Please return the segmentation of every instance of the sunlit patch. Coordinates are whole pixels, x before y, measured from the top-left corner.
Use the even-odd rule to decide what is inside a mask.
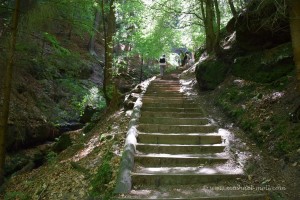
[[[284,92],[273,92],[275,93],[271,94],[271,98],[272,100],[276,100],[284,96]]]
[[[93,137],[92,137],[89,142],[85,145],[85,147],[81,150],[74,156],[69,160],[71,160],[75,162],[76,162],[84,158],[90,154],[96,147],[100,146],[101,142],[100,144],[100,137],[101,136],[97,135]]]

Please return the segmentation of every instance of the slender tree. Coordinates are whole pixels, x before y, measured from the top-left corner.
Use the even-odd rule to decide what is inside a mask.
[[[294,54],[294,60],[296,67],[296,75],[298,82],[298,90],[300,93],[300,1],[298,0],[289,0],[289,5],[290,23],[290,27],[292,42]]]
[[[95,47],[96,37],[98,31],[100,20],[101,13],[99,9],[96,8],[95,11],[94,29],[94,31],[91,35],[89,43],[89,51],[91,55],[97,55],[95,51]]]
[[[228,3],[230,7],[231,12],[234,18],[238,17],[237,16],[237,12],[236,9],[232,0],[228,0]]]
[[[8,127],[9,108],[10,106],[10,97],[12,85],[12,78],[13,72],[14,58],[15,50],[17,35],[17,30],[19,18],[19,16],[20,0],[16,0],[15,3],[15,9],[13,14],[12,25],[12,31],[11,36],[10,43],[6,73],[4,78],[3,99],[3,105],[2,114],[0,120],[0,184],[2,184],[4,180],[4,176],[5,156],[5,137]]]
[[[101,1],[102,21],[103,29],[104,33],[105,51],[105,62],[104,73],[103,90],[107,105],[109,106],[110,103],[114,95],[112,93],[115,89],[115,87],[112,80],[113,76],[113,48],[114,44],[113,43],[113,39],[115,32],[116,19],[115,14],[114,0],[103,0]]]

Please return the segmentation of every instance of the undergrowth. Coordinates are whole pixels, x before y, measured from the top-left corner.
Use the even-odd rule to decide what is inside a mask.
[[[284,100],[285,96],[273,101],[271,96],[277,92],[281,92],[286,95],[288,88],[288,77],[283,77],[268,84],[261,84],[253,82],[246,82],[247,84],[240,86],[233,84],[228,84],[220,90],[219,90],[215,101],[216,105],[223,109],[226,114],[237,123],[237,125],[243,129],[248,136],[250,138],[259,146],[269,151],[273,156],[282,158],[288,162],[295,162],[298,158],[296,152],[300,145],[300,126],[298,123],[294,123],[290,120],[288,110],[287,100]]]

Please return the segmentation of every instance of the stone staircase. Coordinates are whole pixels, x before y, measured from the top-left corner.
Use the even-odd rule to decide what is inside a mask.
[[[137,140],[136,151],[134,159],[135,166],[131,174],[132,182],[132,191],[128,194],[119,196],[119,199],[230,199],[239,199],[243,200],[258,199],[269,199],[265,194],[256,193],[252,191],[226,190],[225,187],[236,186],[245,178],[242,169],[233,166],[228,155],[225,150],[226,146],[223,142],[222,137],[218,132],[218,128],[206,115],[200,105],[195,103],[180,92],[181,86],[179,80],[166,80],[156,79],[151,83],[142,99],[143,104],[138,127],[139,134]]]

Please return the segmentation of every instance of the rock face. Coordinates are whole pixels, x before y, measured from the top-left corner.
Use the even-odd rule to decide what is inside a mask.
[[[48,140],[52,140],[53,139],[59,135],[59,131],[54,127],[50,125],[46,124],[42,124],[38,125],[38,123],[35,127],[23,126],[17,126],[13,124],[11,124],[8,129],[8,133],[6,137],[6,146],[9,151],[15,151],[21,148],[33,146],[43,143]]]
[[[240,77],[244,79],[250,80],[263,83],[271,82],[281,77],[286,75],[294,69],[293,58],[292,60],[293,55],[292,50],[291,43],[287,43],[278,46],[269,50],[264,50],[266,51],[251,54],[247,56],[241,57],[236,58],[232,66],[232,71],[233,75]]]
[[[236,31],[236,37],[238,45],[243,49],[249,51],[253,51],[260,50],[268,48],[272,48],[280,44],[290,41],[290,35],[289,24],[288,19],[285,13],[286,8],[284,3],[278,3],[278,1],[268,0],[263,1],[259,0],[252,0],[249,4],[244,12],[240,13],[238,17],[233,19],[228,23],[227,27],[227,31],[231,32]]]
[[[210,90],[214,89],[222,82],[223,82],[227,74],[229,68],[227,64],[218,60],[207,60],[202,62],[201,62],[197,65],[196,70],[196,75],[197,81],[201,90]]]

